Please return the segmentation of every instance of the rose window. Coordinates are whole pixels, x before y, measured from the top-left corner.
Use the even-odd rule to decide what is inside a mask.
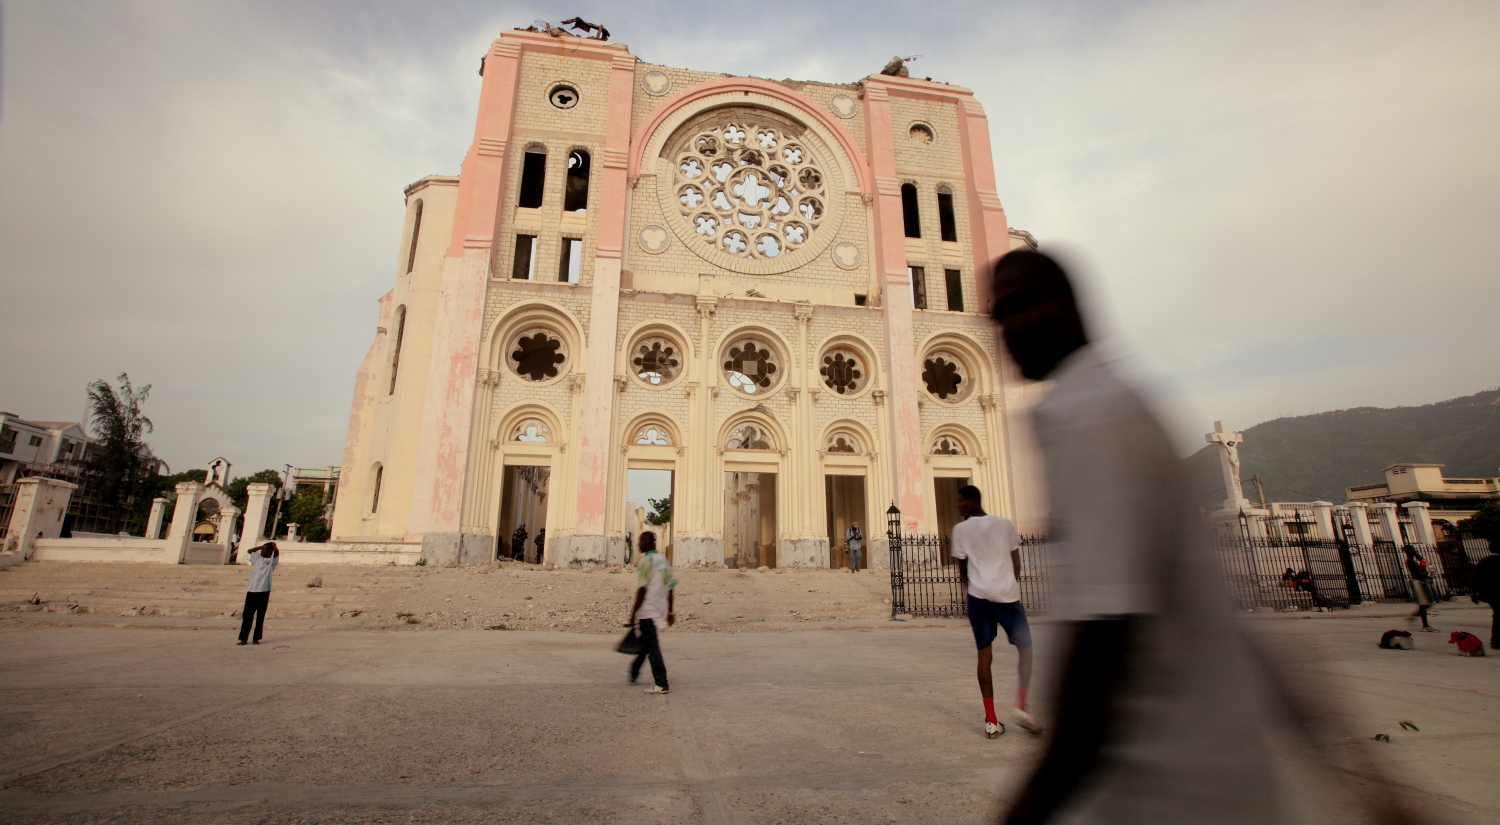
[[[565,362],[566,358],[561,341],[547,330],[535,329],[521,333],[510,348],[509,359],[513,367],[518,374],[532,381],[541,381],[556,377],[559,373],[559,366]]]
[[[941,400],[959,401],[968,394],[969,386],[968,378],[963,363],[950,353],[940,352],[930,355],[924,360],[922,378],[928,391]]]
[[[739,344],[731,346],[723,366],[727,379],[731,386],[747,394],[755,394],[771,385],[773,376],[778,370],[772,351],[753,340],[746,340]]]
[[[746,122],[716,126],[689,136],[681,145],[674,165],[677,199],[681,215],[701,243],[737,257],[752,259],[770,259],[803,246],[817,230],[825,213],[825,177],[805,146],[778,126],[767,126]]]
[[[658,385],[671,382],[680,373],[680,362],[676,345],[670,340],[663,338],[650,338],[641,341],[637,344],[631,360],[638,378],[652,385]]]
[[[840,394],[856,392],[863,384],[864,372],[856,355],[851,352],[839,350],[828,353],[824,356],[819,370],[826,387]]]

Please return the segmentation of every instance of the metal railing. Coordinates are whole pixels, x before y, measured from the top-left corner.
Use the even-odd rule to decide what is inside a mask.
[[[1437,601],[1470,595],[1474,566],[1490,551],[1486,540],[1467,538],[1430,545],[1399,545],[1385,540],[1366,547],[1343,540],[1323,540],[1296,535],[1282,538],[1217,537],[1212,543],[1229,596],[1240,609],[1302,610],[1345,607],[1370,602],[1406,602],[1412,600],[1404,547],[1410,547],[1426,561],[1430,590]],[[890,563],[892,616],[963,616],[966,612],[966,590],[957,565],[950,556],[950,536],[903,533],[899,510],[892,506],[888,513],[887,535]],[[1045,536],[1023,536],[1020,550],[1022,602],[1029,613],[1043,613],[1052,608],[1050,549]]]

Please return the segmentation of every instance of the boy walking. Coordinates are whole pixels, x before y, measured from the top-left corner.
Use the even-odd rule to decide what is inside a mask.
[[[1019,725],[1033,733],[1041,733],[1041,728],[1027,709],[1027,695],[1032,667],[1032,640],[1024,608],[1020,601],[1019,574],[1019,535],[1011,520],[984,513],[980,489],[967,484],[958,491],[958,509],[966,519],[953,527],[950,553],[958,563],[961,576],[968,589],[968,615],[978,651],[978,678],[985,711],[985,730],[987,738],[995,738],[1005,731],[994,709],[992,668],[993,644],[998,635],[997,625],[1005,630],[1008,642],[1018,650],[1018,688],[1014,714]]]
[[[642,645],[642,652],[636,656],[629,668],[629,682],[635,684],[639,676],[643,663],[649,659],[654,685],[643,692],[655,695],[667,694],[669,690],[666,668],[659,645],[658,624],[664,617],[668,627],[675,623],[674,590],[678,583],[671,573],[669,562],[656,550],[656,534],[644,530],[639,538],[638,585],[630,619],[626,626],[635,626]]]
[[[279,550],[274,542],[269,542],[250,551],[251,570],[242,617],[242,622],[237,645],[245,645],[250,635],[253,620],[253,644],[261,644],[263,628],[271,587],[272,574],[279,561]]]

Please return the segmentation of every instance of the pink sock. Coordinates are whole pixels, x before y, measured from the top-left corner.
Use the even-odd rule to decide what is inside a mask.
[[[994,706],[994,699],[987,697],[983,699],[985,711],[985,721],[988,723],[998,723],[998,718]]]
[[[1027,688],[1023,687],[1018,688],[1017,701],[1017,707],[1023,711],[1027,710]]]

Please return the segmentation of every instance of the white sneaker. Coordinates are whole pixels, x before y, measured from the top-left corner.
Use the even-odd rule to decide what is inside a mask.
[[[660,695],[668,694],[670,689],[656,685],[653,685],[643,691],[645,694]]]
[[[985,733],[987,738],[992,739],[996,738],[1005,732],[1004,724],[997,722],[985,722]]]
[[[1043,731],[1041,724],[1026,710],[1019,708],[1013,708],[1016,723],[1025,730],[1033,734],[1040,735]]]

